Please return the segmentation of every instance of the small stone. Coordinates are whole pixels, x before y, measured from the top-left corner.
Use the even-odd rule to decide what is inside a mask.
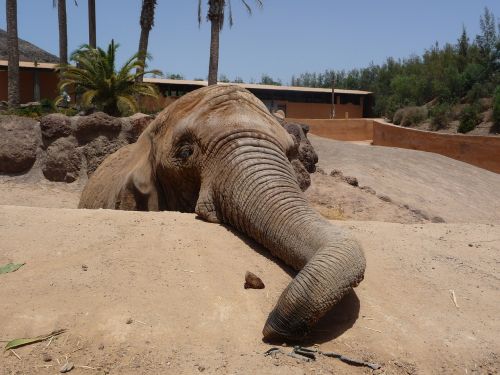
[[[392,199],[386,195],[379,194],[381,195],[377,195],[378,198],[383,201],[388,202],[392,202]],[[405,208],[407,208],[406,206]]]
[[[445,223],[445,220],[443,218],[438,216],[435,216],[431,218],[431,222],[434,223]]]
[[[469,247],[473,247],[473,244],[471,243],[468,244]]]
[[[326,175],[327,173],[320,167],[316,167],[316,173],[318,173],[322,175]]]
[[[376,191],[372,188],[368,186],[363,186],[361,187],[360,188],[360,189],[370,194],[375,195],[376,195]]]
[[[261,289],[265,288],[265,286],[261,279],[257,276],[251,272],[247,271],[245,275],[245,279],[244,288],[247,289],[251,288],[252,289]]]
[[[44,362],[48,362],[52,361],[52,357],[47,353],[46,352],[42,353],[42,359]]]
[[[200,365],[198,365],[198,371],[201,372],[205,371],[206,368],[204,366]]]
[[[99,350],[103,350],[104,348],[104,344],[100,344],[98,347]]]
[[[335,177],[343,177],[343,173],[340,170],[334,169],[330,172],[330,176]]]
[[[69,372],[74,368],[74,364],[70,362],[66,362],[60,369],[60,373],[65,373]]]
[[[83,271],[87,271],[88,270],[88,266],[84,264],[81,266],[81,267]]]
[[[347,176],[343,177],[343,180],[350,185],[356,187],[359,185],[357,178],[350,176]]]
[[[128,318],[126,321],[126,324],[130,324],[133,323],[133,319],[132,318]]]

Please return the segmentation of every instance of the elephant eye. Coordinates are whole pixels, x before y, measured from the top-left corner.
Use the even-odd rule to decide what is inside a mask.
[[[190,145],[184,145],[182,146],[181,146],[177,153],[177,158],[182,159],[186,159],[193,154],[193,147]]]

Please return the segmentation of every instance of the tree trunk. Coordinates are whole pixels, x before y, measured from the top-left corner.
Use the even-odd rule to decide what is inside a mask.
[[[95,0],[88,0],[88,10],[89,32],[89,44],[92,48],[96,48],[96,17],[95,4]]]
[[[59,60],[60,64],[68,64],[68,52],[67,27],[66,4],[66,0],[58,0],[58,12],[59,34]]]
[[[219,43],[220,23],[218,19],[211,19],[211,32],[210,55],[209,66],[208,81],[208,85],[216,85],[218,77],[218,70],[219,48]]]
[[[19,85],[19,53],[18,44],[17,21],[17,0],[6,0],[7,30],[8,61],[8,101],[9,107],[14,108],[18,107],[20,102]]]
[[[150,31],[154,24],[154,15],[156,3],[156,0],[143,0],[140,22],[141,27],[141,31],[138,51],[139,55],[139,60],[144,64],[145,64],[148,47],[149,35]],[[137,78],[137,82],[143,82],[143,77],[141,76]],[[136,73],[140,73],[144,69],[138,68]]]

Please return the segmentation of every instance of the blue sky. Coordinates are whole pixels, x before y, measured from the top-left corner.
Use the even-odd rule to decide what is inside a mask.
[[[234,26],[230,29],[228,23],[222,32],[219,71],[232,79],[238,76],[248,82],[254,80],[258,82],[264,72],[288,84],[293,74],[331,69],[349,69],[367,66],[370,62],[381,63],[389,56],[401,58],[420,53],[437,41],[441,44],[456,41],[464,24],[471,37],[479,33],[479,18],[486,5],[499,19],[500,15],[500,0],[426,0],[416,1],[394,0],[369,0],[347,1],[323,0],[264,0],[264,8],[255,10],[252,16],[248,15],[239,0],[232,0]],[[158,0],[155,26],[150,35],[149,51],[153,56],[151,67],[160,69],[165,73],[180,73],[187,79],[206,78],[208,69],[209,36],[210,32],[209,24],[204,22],[199,29],[197,22],[197,0]],[[97,0],[97,41],[100,46],[106,46],[112,38],[121,44],[119,59],[123,61],[137,50],[140,31],[139,20],[141,0]],[[56,55],[58,51],[57,11],[52,6],[52,0],[18,0],[18,24],[19,36]],[[67,0],[69,48],[70,52],[88,41],[87,0],[78,0],[79,6],[75,7],[72,0]],[[0,0],[1,17],[0,27],[5,29],[5,0]]]

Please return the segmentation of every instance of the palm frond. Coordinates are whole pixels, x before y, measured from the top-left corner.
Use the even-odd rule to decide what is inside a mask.
[[[117,97],[117,104],[124,107],[129,109],[130,111],[135,112],[137,111],[137,103],[134,97],[130,95],[122,95]]]
[[[98,91],[96,90],[89,90],[84,93],[83,94],[81,98],[82,102],[85,106],[90,106],[92,103],[94,99],[98,94]]]
[[[138,52],[129,58],[117,72],[116,67],[116,52],[119,46],[112,40],[106,49],[92,48],[88,45],[82,45],[78,50],[73,52],[71,56],[75,65],[61,65],[56,67],[61,77],[58,90],[72,89],[77,88],[83,92],[81,99],[83,106],[94,106],[113,115],[119,114],[121,108],[136,110],[135,97],[139,95],[157,97],[159,93],[156,86],[146,83],[136,82],[136,78],[148,74],[162,74],[157,70],[146,70],[147,64],[140,59]],[[146,55],[146,60],[150,60],[152,56]]]

